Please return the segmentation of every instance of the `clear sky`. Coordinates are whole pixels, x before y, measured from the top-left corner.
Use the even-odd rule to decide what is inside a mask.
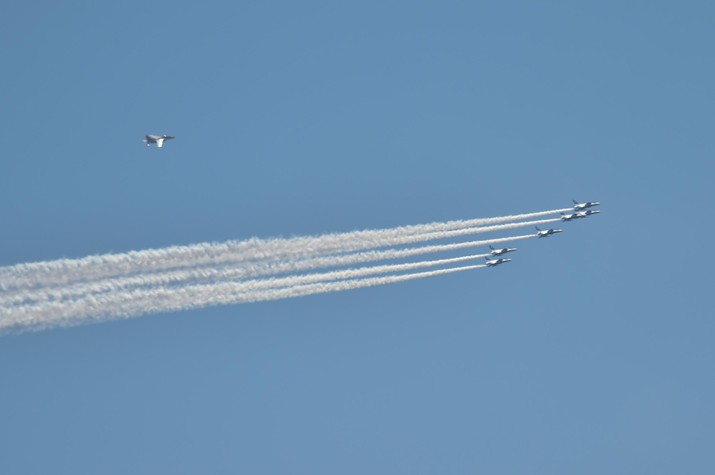
[[[602,201],[602,215],[562,226],[567,231],[550,239],[524,241],[508,266],[381,287],[288,300],[214,308],[0,338],[0,473],[512,474],[715,473],[715,410],[712,225],[715,10],[712,2],[394,2],[39,2],[7,2],[0,7],[0,213],[0,265],[227,239],[303,235],[527,212],[568,206],[572,198]],[[176,135],[161,151],[140,143],[146,132]]]

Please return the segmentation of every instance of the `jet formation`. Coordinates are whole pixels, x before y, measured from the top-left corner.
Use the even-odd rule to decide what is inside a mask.
[[[573,199],[574,207],[573,205],[574,212],[568,214],[561,212],[561,221],[566,222],[585,218],[599,213],[601,211],[589,209],[600,204],[600,202],[590,202],[580,203]],[[489,254],[484,256],[486,266],[491,267],[495,267],[504,263],[512,261],[508,258],[498,257],[507,253],[517,251],[517,248],[505,248],[497,249],[489,245],[490,250]],[[549,237],[564,231],[560,229],[540,229],[537,225],[536,230],[536,238],[542,238]]]
[[[589,202],[580,203],[576,200],[572,200],[574,204],[573,208],[575,212],[566,214],[562,212],[561,215],[561,221],[566,222],[578,219],[583,219],[599,213],[601,211],[589,209],[600,204],[600,202],[594,201],[595,202],[587,201]],[[536,235],[538,238],[549,237],[557,233],[563,232],[561,229],[552,229],[542,230],[538,227],[536,227],[537,232]]]

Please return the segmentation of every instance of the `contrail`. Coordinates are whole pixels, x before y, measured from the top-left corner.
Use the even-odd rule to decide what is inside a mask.
[[[469,260],[485,257],[488,253],[438,259],[344,268],[355,264],[403,259],[536,237],[533,233],[493,239],[427,244],[431,241],[444,241],[477,234],[509,230],[555,222],[560,219],[547,217],[572,208],[516,215],[330,234],[318,236],[202,243],[190,245],[13,265],[0,268],[0,333],[74,325],[95,321],[134,317],[155,312],[197,308],[228,303],[261,301],[378,285],[485,267],[481,265],[447,267]],[[426,267],[443,267],[435,270],[410,273]],[[420,244],[416,247],[399,247],[410,244]],[[394,274],[380,277],[370,277],[378,274]]]
[[[228,241],[224,243],[202,243],[184,246],[172,246],[164,248],[87,257],[78,259],[61,259],[53,261],[21,264],[0,269],[0,278],[9,277],[16,272],[52,272],[60,270],[71,270],[85,267],[102,268],[111,265],[110,272],[121,272],[124,265],[128,263],[137,264],[150,264],[155,261],[164,259],[164,265],[170,266],[173,258],[178,265],[183,265],[182,259],[194,253],[204,253],[208,255],[230,251],[243,252],[256,248],[278,246],[291,243],[297,248],[306,248],[315,249],[321,252],[346,250],[340,246],[347,241],[357,241],[365,243],[379,242],[392,237],[431,233],[466,228],[472,228],[488,224],[511,222],[558,214],[562,212],[572,211],[572,207],[499,217],[462,220],[405,226],[388,229],[355,231],[344,233],[337,233],[311,237],[267,239],[254,238],[243,241]],[[402,243],[389,244],[380,244],[380,246],[397,245]],[[378,247],[378,245],[368,245],[368,247]]]
[[[300,238],[269,240],[251,240],[240,242],[208,243],[118,254],[110,254],[79,259],[65,259],[5,267],[0,269],[0,289],[8,290],[66,284],[77,281],[146,272],[153,272],[173,268],[223,265],[244,262],[283,258],[306,258],[328,252],[348,252],[456,237],[550,223],[560,219],[545,219],[533,221],[414,234],[396,235],[394,230],[383,230],[382,233],[392,235],[366,240],[353,237],[346,238],[341,247],[335,241],[337,236],[346,236],[352,233],[311,238]],[[364,234],[371,231],[358,231]]]
[[[24,290],[15,292],[7,292],[0,297],[0,306],[19,305],[42,301],[56,301],[79,298],[86,295],[120,291],[137,287],[145,287],[161,285],[177,285],[207,281],[225,280],[295,272],[375,261],[405,258],[420,255],[437,253],[533,238],[533,234],[485,240],[398,249],[392,249],[376,251],[366,251],[350,254],[322,256],[294,261],[284,261],[225,267],[212,267],[171,271],[162,273],[134,275],[50,288]],[[479,258],[490,255],[486,253],[475,256]]]
[[[254,302],[287,298],[291,298],[321,293],[333,292],[356,289],[366,287],[402,282],[422,278],[430,277],[471,270],[485,268],[487,265],[482,264],[478,265],[474,265],[451,268],[408,274],[362,279],[353,279],[334,282],[309,284],[301,285],[279,289],[272,289],[251,295],[250,299],[242,300],[245,302]]]
[[[49,302],[0,310],[0,333],[23,330],[40,329],[62,326],[72,326],[84,323],[106,321],[118,318],[130,318],[149,313],[191,309],[232,303],[270,300],[384,284],[486,267],[484,264],[367,279],[355,279],[362,276],[389,273],[450,264],[477,259],[481,254],[461,257],[401,264],[385,265],[312,274],[235,282],[230,281],[205,284],[194,284],[178,287],[160,287],[87,297],[83,299],[60,302]]]

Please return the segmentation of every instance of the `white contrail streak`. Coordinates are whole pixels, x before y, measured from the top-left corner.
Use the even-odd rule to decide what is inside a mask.
[[[477,234],[510,230],[560,221],[550,216],[571,208],[515,215],[332,234],[319,236],[206,243],[86,257],[78,259],[63,259],[0,267],[0,333],[74,325],[90,322],[133,317],[155,312],[196,308],[232,303],[278,299],[385,284],[485,267],[485,265],[449,266],[490,255],[483,254],[347,268],[354,264],[404,259],[421,255],[440,253],[536,237],[534,233],[507,237],[459,242],[439,242]],[[427,267],[441,267],[441,269],[411,273]],[[400,247],[409,244],[420,244],[415,247]]]
[[[372,278],[360,279],[352,279],[335,282],[308,284],[277,289],[273,289],[254,294],[249,297],[250,299],[242,300],[245,302],[253,302],[286,298],[291,298],[321,293],[334,292],[387,284],[402,282],[411,280],[448,274],[458,272],[483,268],[488,267],[484,264],[480,264],[416,273]]]
[[[388,229],[355,231],[308,237],[271,239],[267,240],[254,238],[243,241],[228,241],[224,243],[201,243],[184,246],[172,246],[160,249],[154,249],[116,254],[108,254],[77,259],[67,259],[21,264],[0,269],[0,276],[18,271],[39,272],[76,269],[82,267],[123,266],[126,262],[141,263],[150,263],[157,259],[165,259],[167,263],[174,259],[181,265],[181,258],[195,252],[211,254],[211,251],[219,252],[233,250],[240,252],[263,246],[279,245],[291,242],[297,247],[314,248],[318,242],[322,252],[331,251],[345,251],[340,246],[347,241],[376,242],[396,236],[405,236],[413,234],[422,234],[508,222],[512,222],[558,214],[562,212],[572,211],[572,207],[498,217],[463,220],[404,226]],[[110,270],[116,273],[117,267]],[[378,247],[376,244],[368,247]]]
[[[120,291],[137,287],[145,287],[161,285],[177,285],[207,281],[230,280],[268,275],[276,275],[289,272],[295,272],[375,261],[404,258],[420,255],[437,253],[533,238],[534,234],[523,235],[486,240],[426,246],[412,248],[366,251],[350,254],[322,256],[296,261],[283,261],[272,263],[261,263],[228,267],[210,267],[166,272],[162,273],[134,275],[128,277],[112,278],[60,287],[24,290],[16,292],[8,292],[0,297],[0,306],[19,305],[42,301],[56,301],[81,298],[86,295]],[[490,254],[478,254],[480,258]]]
[[[222,282],[207,284],[196,284],[179,287],[161,287],[88,297],[83,299],[64,302],[53,302],[17,307],[8,311],[4,309],[0,311],[0,332],[40,329],[62,326],[72,326],[84,323],[105,321],[118,318],[128,318],[150,313],[177,310],[185,310],[232,303],[262,301],[385,284],[467,270],[487,267],[482,264],[402,275],[397,275],[367,279],[354,279],[362,276],[402,271],[444,265],[476,259],[474,255],[461,257],[403,264],[386,265],[313,274],[236,282]]]
[[[0,268],[0,289],[9,290],[54,285],[61,285],[84,280],[103,278],[120,275],[136,274],[174,268],[223,265],[245,262],[284,258],[305,258],[329,252],[350,252],[373,248],[393,246],[524,227],[557,222],[558,218],[533,221],[414,234],[399,235],[392,230],[382,230],[383,236],[367,240],[348,238],[342,244],[335,241],[338,237],[351,235],[330,235],[314,238],[298,238],[263,241],[251,240],[241,242],[209,243],[119,254],[110,254],[79,259],[66,259],[19,265]],[[356,233],[370,233],[368,230]]]

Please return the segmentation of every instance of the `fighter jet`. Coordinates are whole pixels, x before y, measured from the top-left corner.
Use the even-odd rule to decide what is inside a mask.
[[[165,140],[170,140],[176,138],[174,136],[166,135],[158,135],[148,134],[143,141],[147,147],[154,143],[158,148],[162,148]]]
[[[485,257],[486,265],[489,267],[494,267],[504,263],[509,262],[512,260],[508,258],[489,259],[488,257]]]
[[[568,214],[561,213],[562,216],[561,219],[564,222],[586,217],[582,212],[576,212]]]
[[[489,246],[491,250],[490,255],[493,256],[499,256],[509,252],[513,252],[518,250],[515,248],[509,248],[495,249],[493,246],[489,245]]]
[[[586,209],[595,206],[600,205],[600,202],[591,202],[579,203],[575,200],[572,200],[574,204],[574,210],[577,211],[585,210]]]
[[[588,209],[590,210],[583,211],[576,213],[578,214],[580,218],[585,218],[592,215],[600,213],[600,211],[598,210],[592,210]]]
[[[554,234],[563,232],[562,230],[558,229],[539,230],[541,229],[537,227],[536,226],[537,233],[538,234],[536,234],[538,238],[548,237]]]

